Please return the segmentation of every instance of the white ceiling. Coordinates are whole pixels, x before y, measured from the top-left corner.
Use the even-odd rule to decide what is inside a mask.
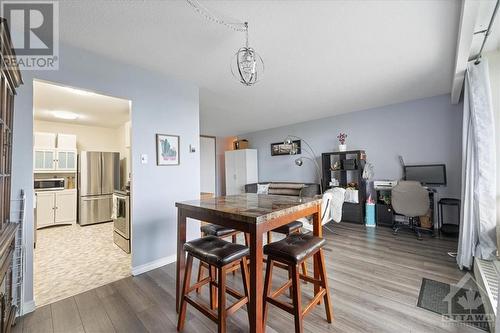
[[[250,43],[261,55],[265,62],[266,72],[263,81],[252,87],[244,87],[232,78],[229,65],[232,54],[244,44],[244,35],[207,20],[196,12],[186,1],[73,1],[60,1],[60,35],[62,42],[92,51],[123,62],[161,72],[174,77],[194,82],[200,87],[201,130],[204,134],[221,135],[233,135],[395,103],[442,94],[450,92],[461,3],[455,0],[351,1],[201,1],[205,6],[228,16],[250,21]]]
[[[46,82],[34,80],[34,119],[40,120],[81,125],[94,126],[113,128],[119,127],[129,120],[129,115],[130,105],[128,100],[103,95],[83,90],[53,84]],[[67,120],[56,118],[53,111],[60,112],[68,112],[77,114],[78,118],[74,120]]]

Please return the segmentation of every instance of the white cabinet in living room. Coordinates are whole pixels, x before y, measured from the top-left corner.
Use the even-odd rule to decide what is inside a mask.
[[[77,195],[76,190],[62,190],[60,191],[50,191],[44,192],[42,191],[36,192],[36,205],[35,216],[37,229],[53,225],[62,224],[72,224],[76,222],[77,204]]]
[[[257,150],[253,149],[240,149],[242,150],[225,151],[225,159],[226,191],[226,195],[231,195],[240,194],[245,192],[244,187],[246,184],[258,182],[258,169]]]

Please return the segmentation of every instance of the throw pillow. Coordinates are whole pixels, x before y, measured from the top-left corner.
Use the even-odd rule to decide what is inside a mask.
[[[269,190],[269,184],[258,184],[257,187],[257,194],[268,194]]]

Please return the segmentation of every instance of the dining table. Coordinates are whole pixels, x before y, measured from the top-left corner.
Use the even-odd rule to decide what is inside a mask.
[[[246,233],[249,240],[250,255],[249,259],[250,275],[250,297],[248,307],[250,332],[263,332],[263,327],[263,242],[264,234],[286,224],[305,217],[310,217],[313,225],[313,234],[322,238],[321,215],[321,199],[290,196],[248,193],[242,194],[215,197],[175,203],[178,210],[176,281],[176,307],[178,313],[180,302],[180,295],[186,260],[185,248],[187,224],[191,219],[220,225]],[[314,278],[319,279],[319,270],[318,263],[313,262]]]

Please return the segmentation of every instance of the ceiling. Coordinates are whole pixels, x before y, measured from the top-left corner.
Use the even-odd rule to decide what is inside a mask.
[[[34,80],[34,119],[40,120],[81,125],[115,128],[119,127],[129,120],[130,101],[103,95],[88,91],[57,85],[42,81]],[[75,114],[79,117],[73,120],[56,118],[54,114],[58,112]]]
[[[227,16],[250,22],[250,45],[258,51],[264,60],[266,68],[264,79],[253,87],[245,87],[233,79],[230,70],[230,60],[235,51],[244,44],[244,34],[208,20],[199,14],[186,1],[71,1],[60,1],[60,37],[62,42],[127,63],[193,82],[200,87],[201,132],[205,135],[233,135],[395,103],[448,93],[451,87],[460,12],[460,2],[455,0],[359,1],[200,1],[205,7]]]

